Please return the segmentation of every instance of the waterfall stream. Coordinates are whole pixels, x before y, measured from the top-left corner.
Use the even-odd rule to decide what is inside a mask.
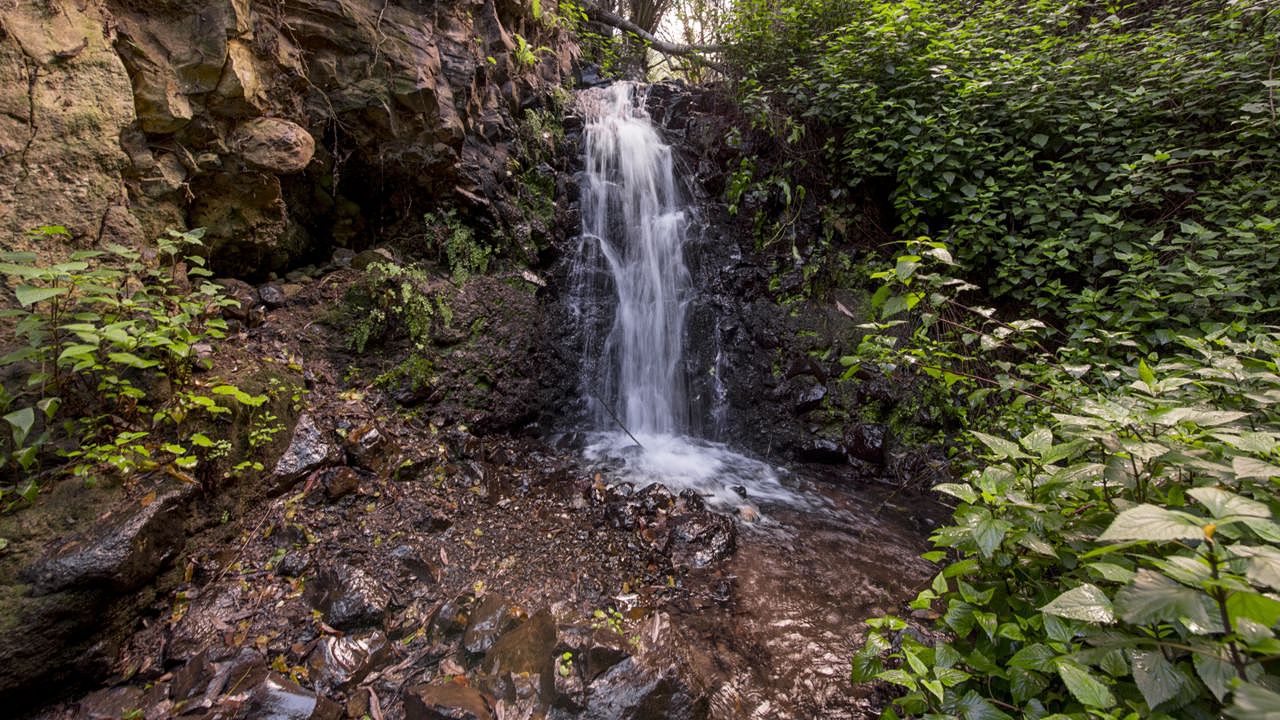
[[[800,498],[782,486],[773,467],[729,450],[727,446],[692,436],[691,428],[713,425],[724,416],[723,398],[713,398],[712,408],[692,401],[687,392],[690,371],[723,372],[726,368],[689,369],[684,353],[689,342],[717,342],[716,338],[688,337],[686,317],[697,296],[685,259],[693,209],[685,199],[683,180],[676,173],[673,152],[644,111],[644,88],[632,83],[618,83],[582,92],[578,98],[586,114],[581,205],[582,229],[570,281],[569,304],[583,342],[581,385],[592,431],[587,458],[619,464],[622,478],[636,483],[661,482],[675,490],[694,489],[716,505],[742,504],[744,491],[752,501],[795,502]]]

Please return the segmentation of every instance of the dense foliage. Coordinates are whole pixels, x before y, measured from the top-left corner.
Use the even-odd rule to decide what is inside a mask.
[[[1267,318],[1280,301],[1275,247],[1280,217],[1280,127],[1277,123],[1274,67],[1280,47],[1280,9],[1267,2],[1098,3],[1094,2],[849,2],[845,0],[743,0],[732,32],[741,52],[734,57],[744,103],[834,182],[823,200],[836,207],[862,193],[885,192],[895,210],[898,236],[928,235],[949,240],[966,275],[981,278],[995,298],[1072,324],[1065,332],[1081,337],[1099,328],[1140,333],[1153,343],[1168,342],[1177,329],[1203,322]]]
[[[1280,237],[1280,141],[1274,68],[1280,60],[1280,8],[1266,2],[850,2],[843,0],[742,0],[731,27],[736,88],[756,131],[771,134],[786,157],[768,177],[747,157],[729,185],[731,203],[784,194],[782,217],[764,230],[790,222],[806,185],[830,228],[860,228],[861,210],[881,199],[894,217],[886,235],[914,239],[873,273],[875,321],[847,366],[931,380],[971,429],[954,443],[958,480],[936,488],[956,504],[953,522],[934,533],[938,578],[910,605],[916,619],[876,618],[853,664],[854,681],[888,681],[904,692],[885,714],[940,717],[1271,717],[1280,711],[1280,564],[1280,494],[1280,338],[1270,330],[1280,304],[1275,248]]]
[[[125,477],[156,470],[189,481],[212,479],[214,471],[236,474],[263,469],[251,456],[255,449],[270,442],[282,426],[265,406],[269,398],[207,375],[214,346],[228,331],[221,310],[239,304],[211,279],[199,251],[203,232],[170,232],[147,254],[120,245],[73,253],[63,262],[48,264],[29,251],[0,253],[0,274],[11,284],[15,306],[3,311],[20,346],[0,359],[5,374],[0,389],[0,412],[8,433],[0,442],[0,512],[34,501],[41,479],[67,471],[92,483],[104,476]],[[44,227],[34,232],[39,240],[66,241],[65,227]],[[245,430],[243,438],[233,438],[227,421],[236,416]]]

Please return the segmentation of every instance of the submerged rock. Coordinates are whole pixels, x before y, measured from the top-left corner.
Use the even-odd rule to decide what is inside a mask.
[[[416,686],[406,690],[404,694],[405,720],[490,720],[493,716],[483,696],[472,688],[454,683],[438,682],[433,684]]]
[[[479,605],[471,614],[463,638],[463,646],[467,653],[475,655],[483,655],[492,648],[502,634],[518,625],[522,614],[519,608],[504,596],[494,593],[485,596]]]
[[[703,569],[730,556],[736,547],[736,527],[732,519],[726,516],[706,511],[685,515],[677,520],[671,530],[669,545],[673,566],[694,569]]]
[[[513,702],[520,697],[535,693],[537,706],[548,707],[554,700],[555,691],[554,672],[554,656],[557,638],[555,622],[550,612],[544,609],[513,630],[502,635],[485,656],[479,669],[487,676],[486,683],[495,693]]]

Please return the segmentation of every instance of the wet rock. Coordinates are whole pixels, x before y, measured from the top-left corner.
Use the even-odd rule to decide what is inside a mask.
[[[450,645],[461,640],[469,621],[470,614],[474,606],[475,598],[469,594],[463,594],[442,604],[436,612],[430,623],[428,634],[429,640],[438,645]]]
[[[668,668],[664,671],[654,671],[643,666],[634,659],[627,659],[613,668],[590,685],[588,707],[577,716],[580,720],[613,720],[621,717],[636,720],[700,720],[708,716],[707,703],[694,695],[680,680],[676,668]]]
[[[398,560],[406,572],[421,581],[428,582],[439,582],[440,570],[434,562],[426,557],[423,553],[408,545],[401,545],[392,549],[390,555]]]
[[[447,512],[439,508],[423,508],[418,518],[414,522],[415,529],[425,533],[434,534],[443,532],[452,526],[453,520]]]
[[[493,685],[509,690],[518,690],[520,686],[530,687],[537,692],[541,705],[548,706],[554,699],[554,655],[557,638],[555,622],[550,612],[544,609],[513,630],[502,635],[485,656],[480,666],[483,673],[496,681]]]
[[[463,638],[463,647],[468,653],[481,656],[492,648],[501,634],[513,628],[519,624],[522,614],[521,610],[506,597],[495,593],[491,593],[485,596],[470,616]]]
[[[305,129],[293,122],[279,118],[257,117],[241,123],[232,134],[232,146],[245,163],[255,169],[277,174],[288,174],[302,172],[311,161],[315,151],[315,140]]]
[[[271,489],[274,494],[279,494],[289,489],[299,480],[310,473],[326,465],[333,465],[341,460],[342,452],[327,430],[321,427],[310,413],[304,413],[297,422],[290,444],[278,461],[272,473]]]
[[[214,679],[217,674],[217,669],[209,659],[207,652],[202,652],[194,658],[174,672],[170,687],[170,698],[176,701],[185,701],[195,696],[209,692]]]
[[[342,716],[342,709],[334,703],[305,690],[295,683],[275,673],[271,673],[250,691],[247,708],[248,716],[260,720],[336,720]]]
[[[241,280],[230,278],[216,280],[217,284],[222,286],[224,295],[237,303],[223,309],[223,314],[226,318],[238,320],[249,324],[253,310],[260,302],[258,291],[250,284]]]
[[[320,476],[327,498],[331,501],[335,501],[358,490],[360,485],[360,474],[355,470],[349,467],[325,469]]]
[[[493,717],[489,707],[482,695],[472,688],[454,683],[438,682],[427,685],[420,685],[407,689],[404,694],[405,720],[489,720]]]
[[[678,519],[672,529],[669,544],[673,566],[686,568],[703,569],[726,558],[733,553],[736,545],[736,527],[729,517],[709,512],[703,512],[688,515]]]
[[[846,454],[844,448],[839,444],[831,440],[823,438],[816,438],[804,442],[797,450],[796,455],[798,460],[802,462],[822,464],[843,464],[846,460]]]
[[[141,706],[144,693],[141,689],[133,687],[120,687],[101,690],[90,694],[80,701],[76,717],[86,720],[118,720]]]
[[[353,269],[363,271],[367,270],[372,264],[382,264],[386,263],[397,264],[397,260],[391,251],[385,248],[374,248],[357,253],[351,260],[350,265]]]
[[[559,629],[555,655],[558,660],[564,660],[565,653],[569,654],[568,662],[572,664],[575,672],[580,674],[588,684],[619,663],[630,657],[632,648],[625,637],[609,630],[589,626],[571,625]]]
[[[277,566],[278,574],[288,577],[300,577],[305,573],[310,564],[310,559],[303,553],[295,551],[286,553]]]
[[[823,385],[819,384],[802,390],[797,396],[795,405],[797,413],[805,413],[810,411],[821,405],[827,394],[827,388]]]
[[[386,468],[392,450],[390,441],[387,437],[376,425],[369,423],[352,430],[347,436],[345,445],[348,456],[355,465],[376,473],[380,472]]]
[[[391,653],[391,648],[384,633],[379,630],[365,633],[340,637],[328,636],[322,638],[308,660],[312,679],[321,691],[346,690],[360,683],[373,670],[386,662]]]
[[[184,485],[163,492],[152,502],[94,526],[88,532],[56,548],[23,571],[21,578],[32,586],[31,595],[41,596],[72,588],[103,586],[122,592],[135,589],[151,579],[179,546],[185,530],[185,513],[188,501],[198,489],[193,485]]]
[[[845,434],[844,441],[846,450],[851,457],[867,462],[877,464],[883,464],[885,460],[885,451],[888,434],[887,425],[862,423],[850,427]]]
[[[277,309],[284,306],[287,301],[287,297],[284,291],[280,285],[273,283],[268,283],[261,286],[258,290],[259,295],[262,302],[268,309]]]
[[[642,489],[633,496],[632,500],[641,512],[647,516],[653,516],[660,512],[670,512],[675,505],[676,497],[663,484],[653,483]]]
[[[387,590],[375,579],[361,569],[342,564],[319,571],[315,581],[308,586],[308,596],[313,606],[322,612],[327,623],[336,628],[346,630],[381,624],[390,600]]]

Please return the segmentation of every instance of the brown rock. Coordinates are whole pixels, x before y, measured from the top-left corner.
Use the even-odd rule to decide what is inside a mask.
[[[242,123],[233,133],[232,144],[238,154],[251,167],[268,173],[285,174],[300,172],[310,163],[315,152],[315,140],[305,129],[293,122],[277,118],[255,118]]]
[[[453,683],[438,682],[428,685],[421,685],[407,689],[404,696],[405,714],[406,720],[491,720],[492,714],[483,696],[474,689]]]

